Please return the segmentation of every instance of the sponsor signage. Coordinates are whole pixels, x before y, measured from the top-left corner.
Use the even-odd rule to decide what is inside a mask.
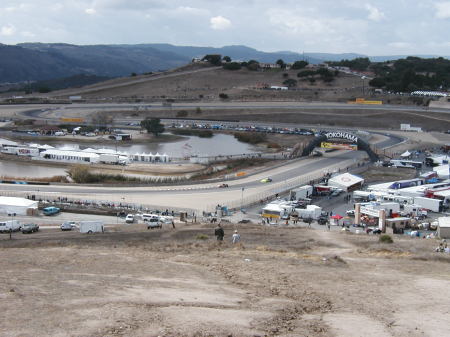
[[[322,142],[321,144],[321,148],[330,149],[351,150],[357,150],[357,146],[356,144],[338,143]]]
[[[332,138],[345,139],[350,141],[357,144],[359,138],[354,135],[346,132],[340,131],[332,131],[334,132],[329,132],[324,135],[329,139]]]
[[[380,214],[379,210],[377,210],[363,206],[361,206],[360,211],[363,215],[364,214],[375,217],[379,217]]]
[[[80,123],[84,122],[84,119],[82,118],[60,118],[61,122],[67,122]]]
[[[30,154],[30,150],[29,149],[25,149],[21,148],[22,149],[18,149],[18,153],[21,154]]]

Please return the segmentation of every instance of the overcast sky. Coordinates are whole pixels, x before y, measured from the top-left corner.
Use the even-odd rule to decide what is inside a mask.
[[[7,44],[26,42],[60,42],[76,44],[114,44],[169,43],[179,45],[212,46],[216,47],[241,44],[265,51],[275,51],[288,50],[298,52],[356,52],[371,55],[426,54],[450,55],[450,1],[413,0],[207,0],[33,0],[0,0],[0,42]]]

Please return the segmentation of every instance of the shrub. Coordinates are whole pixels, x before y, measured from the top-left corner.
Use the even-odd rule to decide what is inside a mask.
[[[265,142],[267,138],[266,134],[262,133],[252,133],[241,132],[233,134],[235,135],[233,136],[238,140],[242,142],[253,144],[257,144],[260,143]]]
[[[227,99],[230,97],[225,93],[220,93],[219,96],[219,98],[223,99]]]
[[[196,237],[197,240],[205,240],[209,239],[209,236],[205,234],[198,234]]]
[[[188,115],[188,111],[184,110],[181,110],[176,113],[176,117],[187,117]]]
[[[237,62],[229,62],[231,63],[227,63],[223,64],[223,68],[226,70],[240,70],[241,68],[241,64]]]
[[[391,236],[386,234],[384,234],[379,237],[379,242],[384,243],[389,243],[389,244],[393,243],[393,240]]]

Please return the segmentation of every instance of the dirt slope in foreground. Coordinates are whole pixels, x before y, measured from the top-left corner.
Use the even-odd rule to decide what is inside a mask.
[[[434,336],[447,336],[450,323],[450,265],[448,257],[431,253],[436,244],[435,240],[418,240],[396,237],[393,245],[378,244],[377,237],[299,228],[270,228],[253,225],[239,228],[244,242],[234,247],[226,241],[220,246],[211,237],[211,225],[188,226],[174,230],[148,231],[137,225],[126,231],[84,236],[80,234],[45,231],[30,235],[17,234],[11,242],[4,234],[0,238],[2,265],[0,288],[0,306],[2,310],[1,336],[344,336]],[[210,239],[198,240],[198,234],[208,234]],[[233,225],[225,227],[226,234],[232,234]]]

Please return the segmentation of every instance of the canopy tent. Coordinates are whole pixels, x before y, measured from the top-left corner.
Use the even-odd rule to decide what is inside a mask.
[[[329,179],[328,181],[328,185],[331,186],[339,188],[347,192],[348,191],[352,190],[357,189],[362,186],[363,182],[364,184],[364,179],[358,176],[348,173],[343,173],[345,174],[338,175]]]
[[[400,155],[402,158],[406,158],[411,156],[411,154],[408,150],[406,151]]]
[[[343,216],[339,215],[340,214],[336,214],[330,217],[330,218],[335,220],[339,220],[343,219]]]

